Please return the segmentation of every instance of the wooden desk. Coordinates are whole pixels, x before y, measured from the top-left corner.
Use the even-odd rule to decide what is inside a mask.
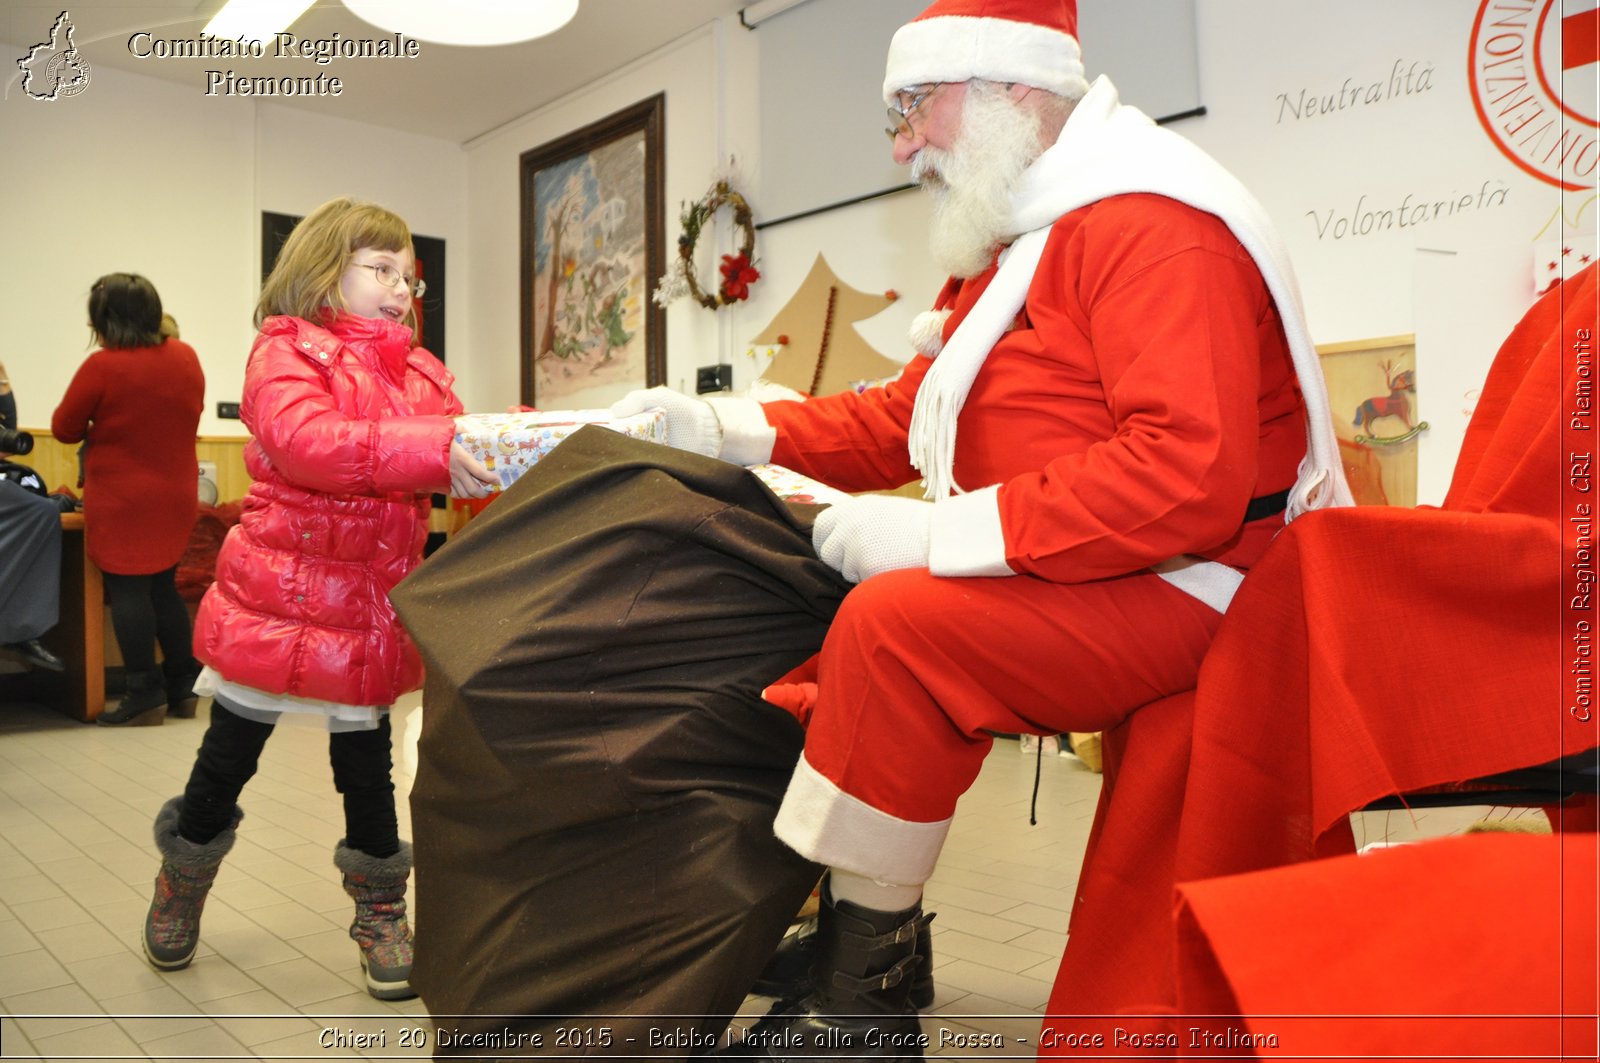
[[[102,574],[87,556],[84,538],[84,518],[82,513],[61,514],[62,540],[60,622],[40,639],[66,663],[64,673],[40,679],[50,692],[50,701],[80,721],[93,722],[105,708],[105,625]]]

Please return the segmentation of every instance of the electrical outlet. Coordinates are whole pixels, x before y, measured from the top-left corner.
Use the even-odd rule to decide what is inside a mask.
[[[240,404],[237,402],[217,402],[216,415],[219,419],[240,419]]]
[[[731,366],[725,365],[700,366],[697,370],[696,393],[701,394],[731,390],[732,380]]]

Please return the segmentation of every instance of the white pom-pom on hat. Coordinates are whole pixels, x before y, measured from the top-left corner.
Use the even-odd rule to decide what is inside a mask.
[[[933,359],[942,351],[944,342],[943,335],[944,327],[952,312],[950,309],[937,309],[922,312],[915,317],[909,332],[909,339],[915,351]]]

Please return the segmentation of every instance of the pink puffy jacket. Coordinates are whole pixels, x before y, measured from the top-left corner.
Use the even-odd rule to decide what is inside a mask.
[[[428,351],[410,346],[411,330],[395,323],[339,313],[324,328],[295,317],[275,316],[264,321],[247,366],[240,416],[253,435],[244,456],[254,481],[245,499],[240,523],[230,531],[219,553],[215,582],[200,604],[195,630],[195,655],[226,678],[258,689],[355,705],[383,706],[420,685],[423,665],[390,604],[387,592],[420,563],[432,493],[447,490],[449,453],[460,403],[451,390],[453,375]]]

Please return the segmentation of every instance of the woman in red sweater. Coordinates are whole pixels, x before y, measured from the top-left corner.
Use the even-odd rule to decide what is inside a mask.
[[[93,283],[88,304],[90,323],[101,347],[81,365],[52,418],[52,434],[65,444],[87,440],[83,453],[86,549],[91,559],[103,572],[115,633],[126,666],[127,692],[116,709],[98,718],[105,725],[161,723],[170,703],[175,713],[193,713],[193,682],[200,671],[192,653],[190,617],[175,585],[175,569],[187,545],[198,511],[196,435],[204,399],[204,375],[194,350],[176,338],[162,338],[162,301],[150,281],[136,274],[112,273]],[[158,669],[154,649],[159,641],[164,660]]]

